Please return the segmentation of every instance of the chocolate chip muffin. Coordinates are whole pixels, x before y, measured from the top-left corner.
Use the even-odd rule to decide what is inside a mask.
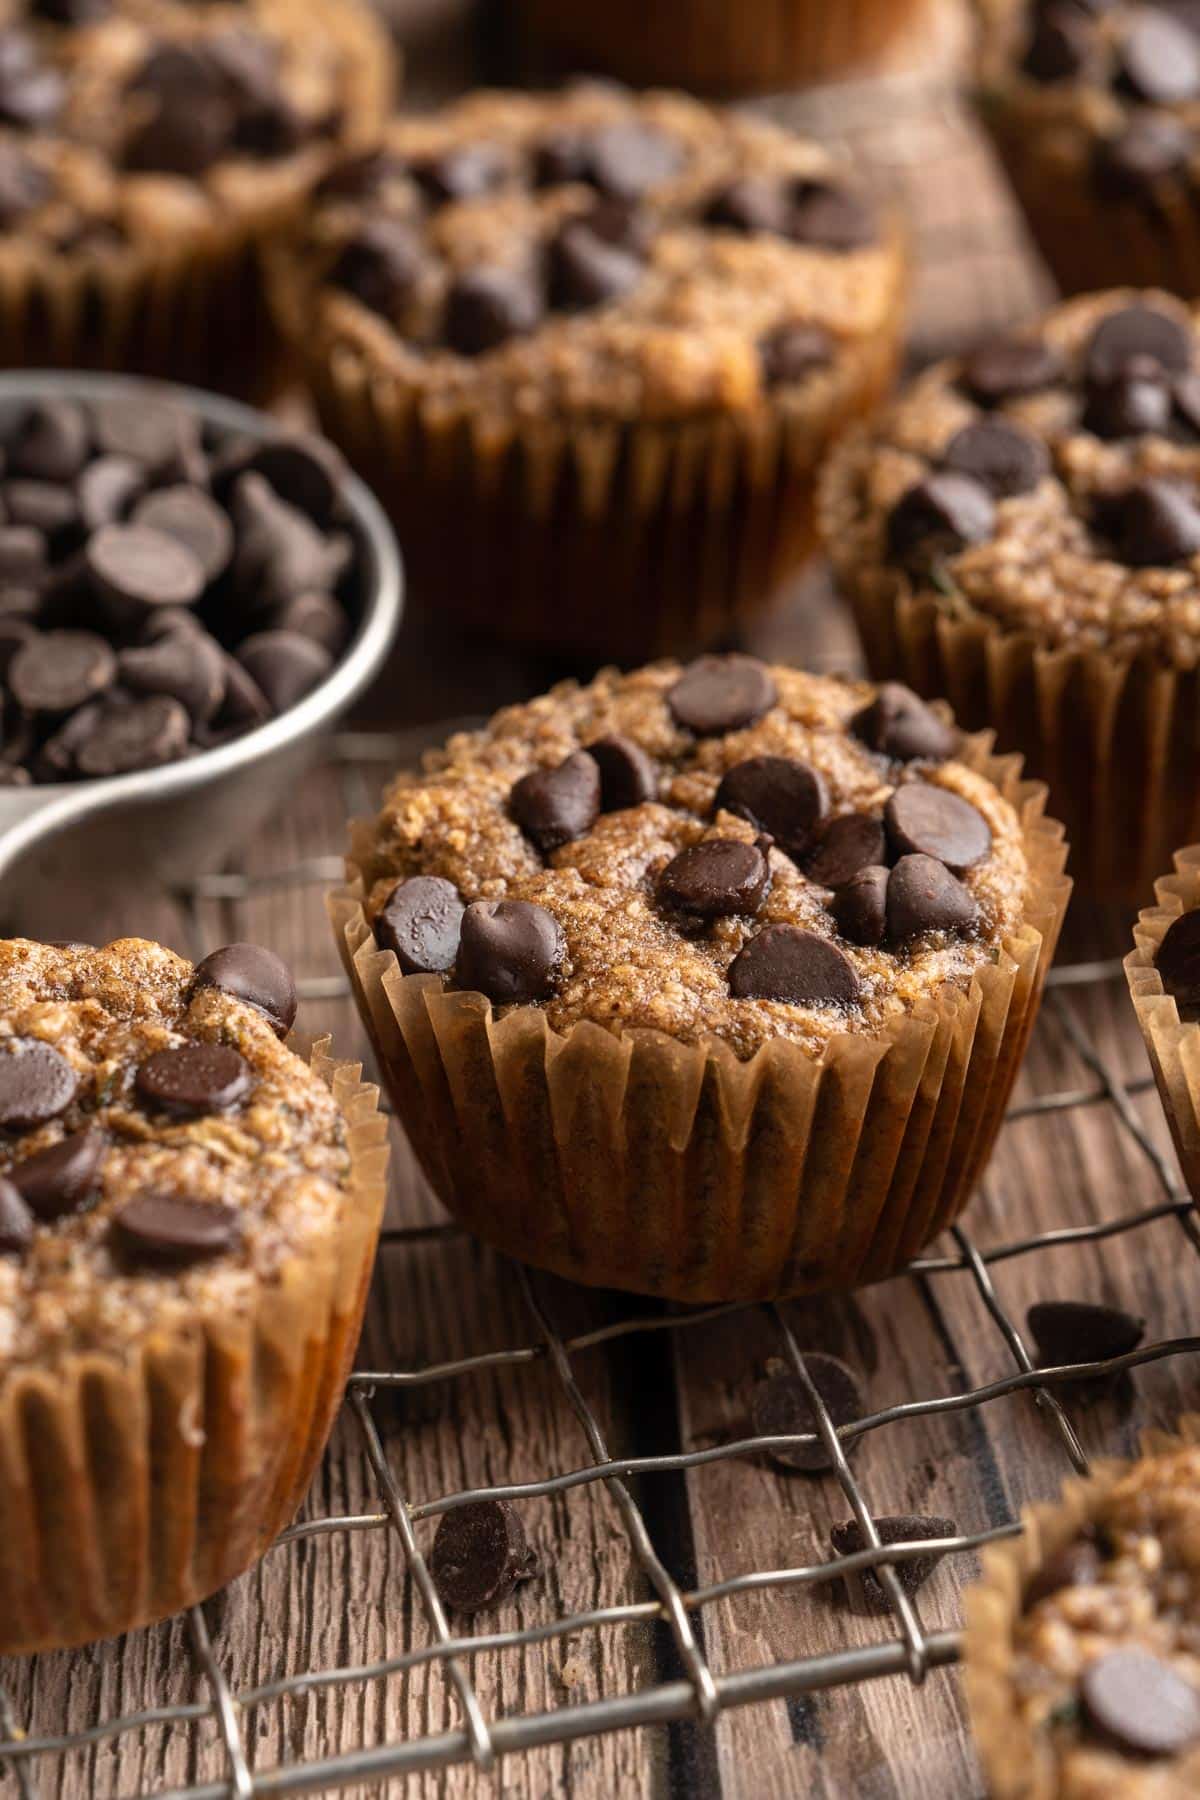
[[[1178,1436],[1147,1433],[1142,1460],[1105,1466],[1091,1480],[1069,1482],[1059,1503],[1032,1509],[1022,1541],[985,1551],[983,1580],[966,1595],[966,1690],[990,1793],[998,1800],[1178,1800],[1200,1790],[1200,1418],[1181,1420]]]
[[[1200,845],[1176,851],[1173,871],[1156,882],[1157,905],[1141,911],[1134,933],[1135,948],[1124,963],[1130,991],[1182,1169],[1193,1199],[1200,1200]]]
[[[323,1449],[357,1337],[383,1199],[385,1128],[355,1066],[333,1063],[320,1045],[310,1067],[281,1043],[295,1013],[295,988],[278,958],[251,945],[231,945],[195,967],[158,945],[130,939],[101,948],[0,941],[0,1651],[22,1653],[118,1634],[201,1600],[255,1560],[294,1513]]]
[[[891,1273],[958,1214],[989,1151],[1034,1015],[1066,900],[1061,829],[1041,817],[1042,794],[907,690],[824,679],[733,655],[601,676],[498,713],[484,731],[461,735],[392,787],[377,819],[355,831],[348,889],[334,899],[334,926],[397,1107],[438,1194],[478,1235],[520,1257],[581,1281],[693,1300],[746,1298],[853,1286]]]
[[[1200,235],[1196,205],[1200,171],[1200,10],[1193,0],[1161,0],[1152,5],[1120,0],[980,0],[983,19],[980,83],[983,112],[1039,247],[1064,293],[1082,293],[1119,284],[1158,286],[1189,296],[1200,294]]]
[[[903,258],[895,231],[874,213],[827,151],[770,126],[661,92],[638,97],[592,85],[551,96],[479,93],[434,117],[397,121],[375,153],[349,162],[323,182],[305,233],[274,256],[272,295],[328,430],[384,498],[400,528],[417,601],[459,610],[478,629],[539,646],[626,658],[716,638],[759,607],[810,547],[813,470],[836,430],[873,401],[890,377],[899,332]]]
[[[262,300],[257,245],[295,209],[333,152],[362,140],[387,114],[393,79],[386,35],[363,0],[216,0],[200,7],[185,0],[0,0],[0,366],[109,368],[169,375],[226,391],[263,392],[278,371],[278,348]]]
[[[966,726],[995,728],[999,748],[1023,751],[1031,774],[1049,784],[1054,811],[1066,821],[1079,882],[1092,893],[1134,901],[1144,899],[1175,847],[1200,835],[1200,367],[1195,315],[1166,294],[1121,291],[1072,302],[1012,338],[986,343],[964,360],[939,365],[917,380],[873,429],[857,434],[834,458],[822,486],[821,523],[838,578],[854,608],[872,673],[904,680],[928,695],[945,692]]]

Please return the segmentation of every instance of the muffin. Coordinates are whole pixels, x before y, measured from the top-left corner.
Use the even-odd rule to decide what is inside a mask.
[[[1175,1435],[1147,1433],[1141,1460],[1104,1466],[1088,1481],[1069,1481],[1058,1504],[1035,1507],[1026,1517],[1023,1539],[984,1551],[983,1580],[966,1595],[965,1685],[980,1755],[994,1800],[1179,1800],[1200,1790],[1200,1418],[1186,1417]]]
[[[295,988],[279,959],[248,944],[225,947],[196,968],[160,946],[129,938],[103,948],[0,941],[0,1653],[23,1653],[111,1636],[175,1612],[220,1588],[259,1556],[295,1513],[323,1449],[356,1344],[382,1206],[387,1145],[373,1090],[318,1045],[310,1067],[280,1041],[295,1011]]]
[[[898,677],[926,695],[945,693],[965,726],[995,728],[999,749],[1023,751],[1030,775],[1046,782],[1073,847],[1075,876],[1090,893],[1138,903],[1177,846],[1200,837],[1200,367],[1195,314],[1165,294],[1122,291],[1070,302],[1018,336],[985,344],[965,360],[943,363],[920,377],[873,429],[857,434],[833,460],[823,485],[820,522],[842,589],[852,603],[873,675]]]
[[[1142,911],[1134,931],[1135,947],[1125,964],[1130,991],[1182,1169],[1193,1199],[1200,1196],[1200,872],[1200,845],[1176,852],[1174,872],[1155,883],[1158,905]]]
[[[1200,9],[1194,0],[1162,0],[1156,5],[1075,0],[980,0],[983,18],[980,81],[982,110],[1034,237],[1059,285],[1068,295],[1124,284],[1161,287],[1189,296],[1200,295],[1200,231],[1196,203],[1200,173]]]
[[[323,182],[305,229],[271,257],[271,297],[328,430],[383,498],[400,529],[417,602],[452,610],[478,630],[540,648],[623,659],[723,638],[760,608],[811,547],[813,471],[837,429],[871,403],[890,380],[899,338],[903,256],[895,229],[877,218],[827,151],[764,123],[709,109],[680,95],[580,86],[554,96],[479,93],[435,116],[396,121],[375,153],[349,162]]]
[[[0,367],[88,367],[168,375],[226,391],[269,391],[278,372],[278,348],[262,298],[257,246],[294,211],[334,152],[355,144],[387,115],[394,79],[387,36],[364,0],[218,0],[200,7],[185,0],[0,0]]]
[[[1020,780],[1018,759],[992,759],[987,738],[964,739],[908,690],[821,678],[734,654],[599,676],[498,713],[483,731],[461,734],[392,786],[378,817],[354,830],[347,887],[331,901],[336,934],[388,1087],[432,1184],[450,1210],[489,1244],[578,1281],[697,1302],[849,1288],[893,1273],[959,1214],[990,1151],[1037,1007],[1068,893],[1061,828],[1042,818],[1043,790]]]

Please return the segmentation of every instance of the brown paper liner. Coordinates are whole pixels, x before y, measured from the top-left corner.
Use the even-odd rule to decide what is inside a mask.
[[[378,1089],[360,1082],[360,1065],[334,1061],[326,1039],[313,1049],[312,1067],[329,1086],[346,1119],[352,1166],[342,1225],[324,1255],[288,1261],[252,1308],[154,1338],[127,1360],[92,1352],[65,1359],[52,1370],[16,1369],[0,1385],[0,1655],[67,1647],[148,1624],[198,1602],[246,1570],[289,1523],[312,1478],[337,1411],[358,1338],[385,1196],[387,1122],[377,1111]]]
[[[1054,1800],[1059,1792],[1057,1760],[1046,1737],[1032,1729],[1017,1706],[1013,1679],[1014,1629],[1023,1612],[1023,1597],[1031,1578],[1097,1517],[1111,1489],[1135,1466],[1130,1460],[1101,1462],[1088,1479],[1069,1478],[1058,1501],[1036,1505],[1022,1512],[1023,1536],[983,1551],[981,1579],[965,1593],[964,1685],[977,1746],[992,1800]],[[1174,1434],[1150,1429],[1141,1435],[1141,1455],[1147,1458],[1167,1455],[1200,1444],[1200,1415],[1183,1415]]]
[[[815,1060],[795,1045],[775,1040],[743,1063],[720,1041],[691,1046],[650,1030],[616,1035],[588,1021],[556,1034],[537,1007],[519,1007],[498,1018],[482,994],[446,992],[437,977],[402,975],[393,953],[378,951],[364,912],[361,868],[372,850],[370,825],[358,828],[348,864],[349,886],[330,896],[331,921],[383,1078],[429,1180],[448,1209],[476,1235],[509,1254],[577,1281],[696,1302],[759,1298],[842,1289],[884,1278],[904,1265],[961,1212],[989,1155],[1032,1027],[1069,894],[1061,826],[1043,817],[1044,788],[1021,780],[1019,758],[996,759],[986,735],[969,741],[963,760],[986,774],[1018,809],[1032,878],[1024,920],[967,989],[938,992],[877,1037],[841,1035]]]
[[[1133,933],[1137,948],[1126,957],[1125,966],[1130,992],[1184,1176],[1193,1199],[1200,1199],[1200,1023],[1181,1021],[1174,997],[1166,993],[1155,964],[1159,947],[1174,919],[1200,905],[1200,845],[1175,852],[1175,873],[1161,878],[1155,885],[1159,905],[1142,911]]]

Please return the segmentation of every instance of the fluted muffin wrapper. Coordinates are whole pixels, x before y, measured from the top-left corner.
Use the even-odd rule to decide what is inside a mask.
[[[157,1334],[125,1358],[91,1351],[64,1355],[50,1367],[14,1367],[0,1378],[0,1654],[73,1646],[156,1621],[207,1597],[249,1567],[291,1520],[311,1481],[335,1417],[357,1344],[384,1203],[387,1160],[386,1119],[377,1111],[378,1089],[360,1081],[360,1065],[333,1060],[327,1039],[313,1047],[312,1068],[331,1089],[346,1121],[351,1167],[340,1225],[319,1255],[293,1255],[248,1306]]]
[[[796,1045],[776,1039],[742,1062],[719,1040],[687,1045],[654,1030],[611,1032],[587,1020],[557,1034],[538,1007],[520,1006],[498,1015],[481,993],[446,991],[437,976],[403,976],[392,952],[378,951],[365,914],[358,862],[370,854],[372,827],[360,827],[348,862],[349,885],[330,897],[330,919],[388,1091],[431,1183],[448,1209],[475,1234],[510,1255],[581,1282],[697,1302],[756,1298],[851,1288],[896,1272],[959,1215],[989,1154],[1028,1040],[1069,894],[1061,827],[1044,817],[1044,788],[1021,780],[1019,758],[995,759],[987,737],[971,741],[965,758],[995,781],[1022,817],[1031,882],[1024,919],[967,988],[937,991],[877,1036],[839,1034],[818,1060]]]
[[[1200,905],[1200,844],[1175,852],[1175,872],[1155,882],[1158,904],[1141,912],[1133,933],[1136,946],[1124,962],[1132,999],[1184,1176],[1193,1198],[1200,1199],[1200,1023],[1180,1019],[1175,998],[1166,992],[1156,966],[1157,951],[1175,919]]]
[[[992,1800],[1055,1800],[1059,1790],[1056,1759],[1049,1741],[1024,1719],[1016,1702],[1014,1630],[1024,1611],[1024,1595],[1032,1578],[1097,1518],[1114,1486],[1135,1466],[1131,1460],[1110,1460],[1097,1464],[1088,1478],[1068,1478],[1057,1501],[1038,1504],[1022,1510],[1023,1536],[983,1550],[981,1578],[964,1595],[964,1686],[976,1743]],[[1160,1458],[1200,1444],[1200,1415],[1181,1416],[1175,1431],[1146,1430],[1140,1437],[1140,1456]]]

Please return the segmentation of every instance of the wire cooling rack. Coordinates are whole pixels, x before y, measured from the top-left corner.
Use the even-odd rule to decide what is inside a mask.
[[[1067,1245],[1097,1244],[1173,1220],[1185,1255],[1200,1253],[1200,1230],[1174,1168],[1139,1118],[1134,1099],[1152,1085],[1150,1077],[1124,1080],[1095,1047],[1064,1000],[1066,991],[1120,980],[1119,961],[1058,966],[1051,974],[1046,1010],[1091,1076],[1090,1086],[1039,1094],[1011,1110],[1005,1130],[1038,1129],[1038,1122],[1081,1108],[1108,1107],[1151,1180],[1156,1203],[1113,1219],[979,1248],[965,1226],[953,1229],[943,1253],[924,1256],[894,1284],[933,1277],[971,1283],[1005,1346],[1013,1372],[984,1385],[913,1398],[836,1427],[808,1374],[787,1305],[642,1312],[580,1335],[564,1337],[552,1322],[538,1276],[515,1270],[528,1322],[527,1341],[516,1346],[424,1366],[363,1369],[348,1382],[347,1401],[378,1501],[375,1511],[306,1518],[284,1534],[269,1555],[293,1557],[305,1540],[391,1532],[401,1548],[425,1626],[425,1643],[385,1660],[297,1670],[268,1684],[235,1693],[223,1669],[202,1607],[188,1614],[188,1634],[206,1697],[180,1705],[149,1705],[63,1736],[25,1735],[8,1693],[0,1689],[0,1767],[20,1800],[59,1790],[59,1758],[159,1726],[216,1732],[225,1765],[216,1779],[184,1787],[139,1789],[180,1800],[226,1800],[377,1784],[411,1773],[465,1762],[487,1771],[503,1756],[603,1733],[682,1720],[712,1722],[723,1711],[899,1674],[915,1684],[961,1655],[958,1632],[924,1628],[919,1599],[904,1590],[895,1568],[932,1550],[960,1558],[1019,1530],[1015,1523],[943,1540],[882,1544],[870,1500],[847,1459],[855,1438],[886,1432],[903,1458],[905,1426],[931,1415],[977,1409],[1023,1391],[1031,1397],[1062,1472],[1087,1470],[1085,1451],[1057,1391],[1062,1384],[1200,1351],[1200,1337],[1161,1338],[1111,1362],[1036,1369],[1020,1327],[1001,1302],[992,1276],[995,1265]],[[624,1458],[611,1452],[603,1421],[586,1399],[574,1368],[581,1353],[638,1334],[671,1332],[681,1345],[739,1310],[767,1315],[780,1357],[806,1386],[834,1479],[861,1530],[864,1549],[852,1556],[753,1570],[686,1591],[672,1578],[631,1482],[816,1441],[814,1437],[750,1436],[685,1452]],[[416,1525],[481,1498],[524,1500],[603,1483],[615,1505],[648,1597],[511,1630],[456,1630],[447,1618],[418,1542]],[[430,1498],[404,1492],[389,1461],[371,1403],[388,1390],[405,1392],[468,1380],[482,1371],[548,1365],[589,1446],[589,1461],[541,1479],[455,1491]],[[403,1680],[420,1665],[439,1663],[457,1701],[460,1723],[444,1733],[372,1742],[320,1759],[255,1768],[253,1720],[262,1710],[322,1689]],[[490,1718],[471,1677],[475,1657],[656,1622],[671,1634],[680,1677],[552,1709]],[[887,1604],[875,1641],[719,1675],[705,1657],[703,1623],[706,1608],[751,1594],[818,1589],[868,1569],[876,1570]],[[233,910],[280,886],[323,888],[340,875],[340,859],[322,855],[264,878],[217,874],[178,895],[197,955],[208,948],[201,920],[205,903],[217,900]],[[349,813],[361,811],[369,796],[363,763],[394,767],[405,752],[405,739],[346,733],[332,745]],[[345,992],[340,977],[321,977],[302,986],[303,999],[327,1000]],[[454,1226],[388,1230],[394,1247],[456,1232]]]

